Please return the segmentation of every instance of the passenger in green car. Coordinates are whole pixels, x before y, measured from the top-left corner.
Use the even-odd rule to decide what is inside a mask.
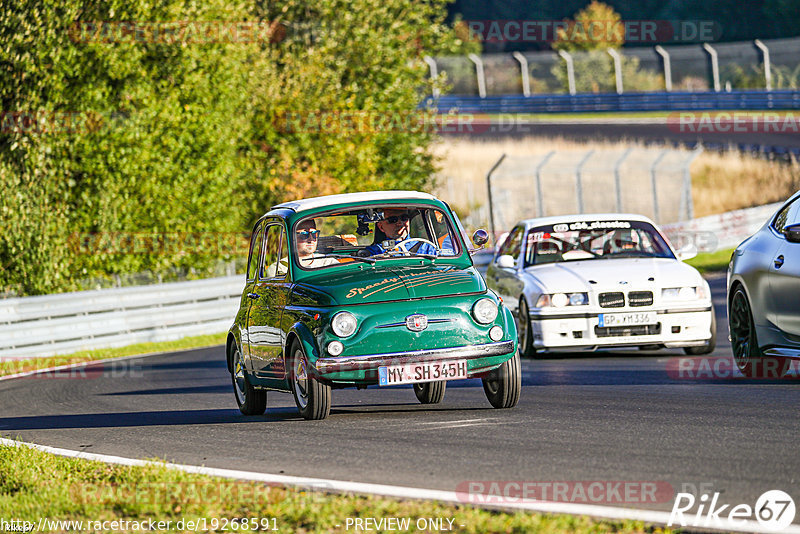
[[[318,241],[320,231],[316,229],[316,224],[314,219],[309,219],[299,223],[295,231],[298,261],[302,267],[311,268],[315,268],[340,263],[334,258],[324,256],[326,255],[316,253]]]
[[[437,248],[428,242],[409,236],[411,215],[404,209],[385,209],[384,214],[384,220],[377,222],[374,243],[364,249],[371,255],[383,254],[400,243],[405,244],[409,251],[413,253],[436,256],[440,253]],[[447,249],[452,248],[449,243]]]

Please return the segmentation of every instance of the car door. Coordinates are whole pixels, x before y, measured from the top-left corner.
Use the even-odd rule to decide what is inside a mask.
[[[286,235],[283,224],[279,219],[265,222],[263,255],[250,296],[251,301],[248,313],[249,356],[253,370],[257,376],[268,378],[281,378],[284,372],[282,353],[285,335],[281,327],[281,320],[291,286],[288,273],[288,261]]]
[[[251,238],[246,275],[246,283],[245,288],[242,294],[237,322],[240,331],[242,356],[244,360],[246,370],[253,372],[253,367],[250,358],[251,349],[250,342],[248,318],[251,305],[253,301],[254,291],[257,276],[262,262],[264,230],[265,225],[264,221],[259,221],[254,228]]]
[[[518,276],[518,269],[521,259],[521,248],[524,231],[524,226],[517,226],[510,233],[499,249],[487,274],[490,279],[490,285],[503,299],[511,311],[516,312],[521,291],[521,282]],[[511,256],[515,261],[514,266],[504,266],[500,260],[501,256]]]
[[[787,240],[783,233],[783,229],[787,226],[800,223],[800,202],[795,201],[780,212],[773,223],[774,236],[778,243],[769,266],[769,285],[771,297],[767,305],[771,308],[768,317],[778,328],[787,333],[800,336],[800,259],[800,243],[793,243]]]

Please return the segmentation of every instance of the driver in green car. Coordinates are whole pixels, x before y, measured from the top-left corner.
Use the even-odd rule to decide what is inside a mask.
[[[436,256],[440,253],[438,249],[429,243],[409,237],[411,216],[406,209],[385,209],[384,214],[384,219],[377,222],[374,242],[365,249],[370,255],[378,255],[394,249],[398,244],[402,243],[406,250],[413,254],[419,254]]]

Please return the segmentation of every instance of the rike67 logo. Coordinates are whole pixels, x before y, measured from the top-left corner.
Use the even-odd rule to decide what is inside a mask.
[[[754,506],[747,504],[732,505],[720,503],[720,492],[715,492],[711,497],[704,493],[698,500],[692,493],[680,493],[676,495],[668,526],[695,527],[707,527],[721,529],[733,529],[740,530],[753,525],[752,521],[756,521],[764,529],[777,532],[787,528],[794,519],[796,510],[794,501],[786,492],[779,490],[771,490],[762,494],[756,501]]]

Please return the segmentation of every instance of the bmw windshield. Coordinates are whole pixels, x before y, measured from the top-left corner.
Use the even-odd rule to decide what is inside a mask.
[[[656,229],[648,223],[639,221],[586,221],[542,226],[530,229],[527,235],[525,265],[529,266],[569,261],[590,260],[600,260],[620,258],[675,258],[666,241]]]

